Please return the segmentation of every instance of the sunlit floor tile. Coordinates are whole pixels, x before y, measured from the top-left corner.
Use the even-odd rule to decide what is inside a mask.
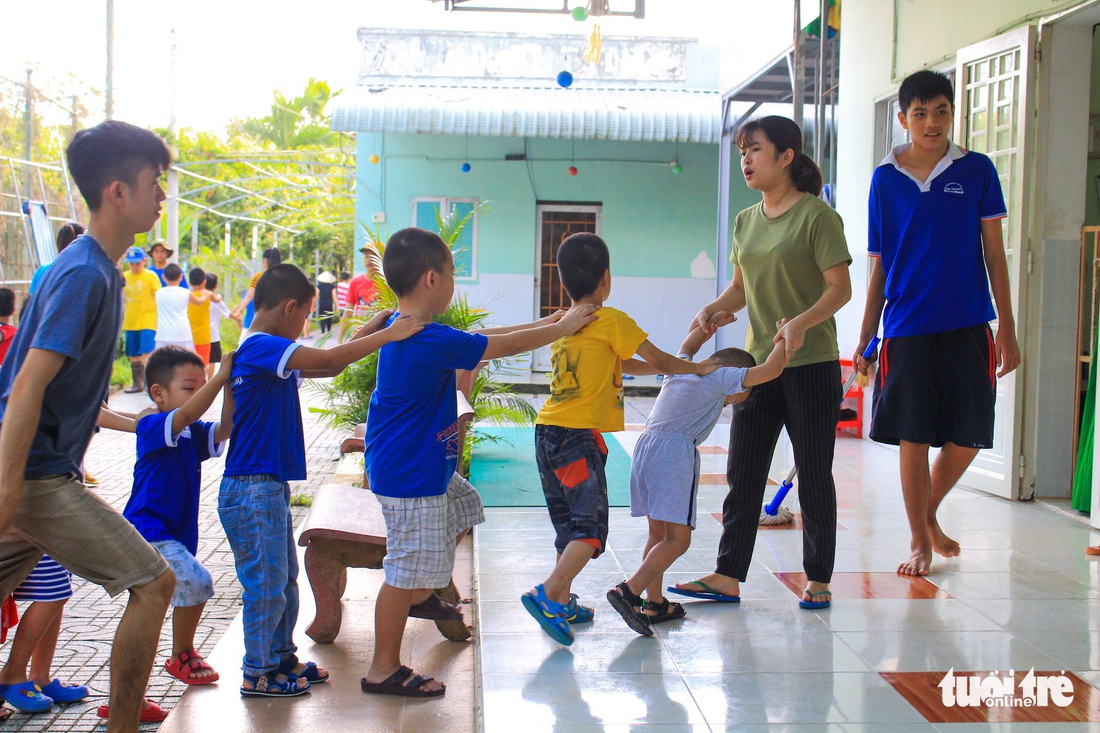
[[[937,598],[950,598],[949,594],[938,588],[923,577],[900,576],[893,572],[842,572],[833,574],[830,585],[834,599],[834,603],[844,598],[867,599],[883,599],[896,598],[918,600]],[[801,597],[808,583],[807,576],[800,572],[779,572],[775,574],[796,596]]]
[[[909,672],[956,669],[997,670],[1040,668],[1047,669],[1059,666],[1054,658],[1012,633],[1005,631],[914,631],[875,630],[862,632],[841,632],[837,634],[874,669],[880,672],[904,671]]]
[[[1053,572],[1045,573],[1023,571],[1017,572],[946,573],[930,576],[938,586],[952,595],[965,600],[974,599],[1040,598],[1083,599],[1100,597],[1100,592],[1065,575]]]
[[[778,672],[792,673],[811,672],[856,672],[871,671],[870,667],[834,634],[781,632],[744,634],[722,634],[708,633],[702,628],[694,634],[667,635],[664,639],[667,650],[681,672],[688,675],[699,674],[725,674],[745,672],[759,673]]]
[[[835,631],[865,631],[872,630],[884,632],[941,631],[995,631],[1003,629],[997,622],[957,599],[934,599],[917,602],[906,599],[847,599],[834,604],[828,613],[820,614],[823,624]]]

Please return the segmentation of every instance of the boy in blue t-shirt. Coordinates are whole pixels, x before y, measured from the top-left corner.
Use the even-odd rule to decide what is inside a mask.
[[[220,423],[200,420],[226,385],[232,366],[232,351],[223,357],[220,371],[207,382],[203,362],[194,352],[171,345],[152,351],[146,366],[147,390],[157,409],[140,413],[135,424],[137,455],[132,493],[122,513],[140,533],[165,558],[177,579],[171,602],[173,609],[173,649],[171,659],[163,665],[168,673],[189,685],[212,684],[220,677],[194,648],[194,636],[206,602],[214,595],[211,575],[197,559],[198,517],[202,461],[221,454],[233,426],[233,401],[230,389],[225,389]]]
[[[306,479],[305,447],[298,391],[299,378],[335,376],[347,366],[392,341],[401,340],[421,330],[423,324],[416,317],[404,316],[382,329],[392,311],[382,311],[347,342],[328,349],[305,348],[295,341],[311,314],[315,290],[308,278],[293,264],[277,264],[266,270],[255,286],[254,300],[256,311],[249,335],[236,350],[230,383],[235,404],[234,425],[219,494],[219,515],[234,555],[236,571],[243,589],[244,648],[242,697],[273,697],[301,695],[314,683],[326,682],[329,673],[315,664],[299,662],[292,636],[298,613],[298,567],[293,532],[288,481]]]
[[[1007,213],[996,169],[989,157],[959,148],[948,139],[954,116],[952,83],[942,74],[922,70],[905,79],[899,91],[899,118],[913,142],[894,149],[873,174],[869,204],[869,249],[872,265],[860,341],[852,363],[866,375],[869,363],[860,356],[884,317],[884,331],[872,409],[871,439],[900,447],[901,485],[911,531],[911,557],[898,567],[899,575],[928,575],[933,551],[947,557],[959,555],[959,544],[941,531],[936,509],[982,448],[992,448],[996,381],[1019,366],[1020,354],[1016,338],[1001,222]],[[942,447],[930,471],[928,459],[929,446]],[[995,316],[999,324],[995,338],[988,324]]]
[[[410,608],[430,601],[432,589],[446,586],[452,577],[456,540],[468,529],[484,520],[480,498],[466,480],[452,480],[460,451],[456,401],[456,369],[473,370],[479,362],[530,351],[572,333],[593,319],[593,306],[582,306],[534,323],[468,333],[431,322],[414,338],[384,346],[379,353],[377,385],[371,400],[365,439],[366,471],[370,487],[377,497],[387,524],[387,553],[383,563],[385,580],[376,599],[374,659],[360,686],[363,692],[411,697],[443,696],[446,688],[434,679],[415,673],[400,662],[401,643]],[[398,299],[398,312],[427,322],[447,309],[454,293],[454,265],[450,249],[436,234],[412,227],[395,232],[386,245],[382,266],[388,284]]]

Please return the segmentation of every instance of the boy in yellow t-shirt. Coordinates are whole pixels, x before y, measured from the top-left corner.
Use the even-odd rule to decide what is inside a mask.
[[[157,321],[156,291],[161,288],[161,282],[156,273],[145,268],[146,253],[138,247],[131,247],[124,258],[128,268],[123,274],[124,282],[124,303],[123,326],[125,355],[129,358],[132,372],[132,385],[123,391],[127,393],[139,393],[145,390],[144,368],[148,355],[154,350]]]
[[[638,374],[708,374],[716,368],[712,362],[694,363],[677,358],[655,347],[632,319],[621,311],[601,306],[596,319],[576,333],[553,342],[551,395],[537,416],[535,431],[536,458],[549,513],[556,532],[557,564],[549,577],[520,598],[523,605],[551,638],[567,646],[574,640],[570,624],[592,621],[593,610],[579,605],[570,584],[590,559],[598,556],[605,547],[608,530],[608,505],[605,469],[607,450],[601,433],[624,430],[623,372]],[[567,237],[558,250],[557,263],[562,285],[574,303],[603,305],[611,290],[608,247],[596,234],[580,233]],[[636,354],[646,361],[630,359]]]

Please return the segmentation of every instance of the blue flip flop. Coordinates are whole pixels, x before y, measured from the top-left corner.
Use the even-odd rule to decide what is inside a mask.
[[[817,610],[831,607],[831,592],[827,590],[819,591],[815,593],[805,590],[803,596],[809,596],[810,600],[799,600],[799,607],[803,609],[812,610]],[[818,602],[813,599],[825,597]]]
[[[524,607],[539,624],[543,631],[555,641],[563,645],[568,646],[574,642],[574,635],[566,618],[569,613],[565,605],[551,600],[546,597],[543,585],[539,584],[533,590],[521,595],[521,601]]]
[[[723,603],[740,603],[740,596],[731,596],[720,593],[701,581],[696,580],[691,582],[703,588],[703,591],[691,591],[671,586],[666,588],[666,592],[680,595],[692,598]]]

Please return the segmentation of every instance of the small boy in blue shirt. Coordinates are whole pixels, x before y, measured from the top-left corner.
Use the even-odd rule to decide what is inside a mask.
[[[258,281],[254,292],[255,316],[248,336],[239,346],[234,357],[231,380],[235,409],[231,443],[219,494],[218,512],[234,555],[236,571],[243,589],[244,648],[242,697],[280,697],[300,695],[309,690],[311,683],[326,682],[329,673],[315,664],[299,662],[292,636],[298,613],[298,566],[293,533],[288,481],[306,479],[305,445],[298,392],[299,378],[333,376],[386,343],[406,338],[424,327],[418,318],[404,316],[382,329],[392,311],[382,311],[347,342],[328,349],[307,348],[295,342],[312,312],[315,287],[300,269],[290,264],[278,264],[267,269]]]
[[[383,563],[385,579],[376,601],[374,658],[361,687],[364,692],[409,697],[437,697],[444,694],[446,686],[401,664],[401,644],[410,607],[428,602],[434,588],[446,587],[453,573],[456,539],[472,526],[484,521],[480,497],[466,480],[452,480],[460,449],[456,399],[456,369],[473,370],[479,362],[527,352],[574,332],[593,319],[594,306],[582,306],[532,324],[489,329],[482,333],[468,333],[430,322],[421,333],[405,341],[384,346],[379,353],[377,386],[372,396],[365,439],[366,469],[370,487],[377,497],[387,525],[387,554]],[[454,293],[454,264],[450,250],[437,234],[412,227],[395,232],[386,245],[382,266],[388,284],[398,299],[399,312],[427,321],[446,311]]]
[[[171,345],[154,350],[146,365],[146,388],[157,409],[140,413],[135,424],[137,455],[132,492],[123,513],[139,532],[165,558],[177,579],[171,602],[173,609],[173,657],[164,665],[169,674],[190,685],[212,684],[220,677],[194,648],[194,636],[206,602],[214,595],[212,576],[197,559],[198,519],[202,461],[220,455],[233,427],[233,402],[231,390],[225,388],[220,423],[200,420],[226,385],[232,366],[232,351],[223,357],[220,371],[207,382],[202,359],[192,351]]]

